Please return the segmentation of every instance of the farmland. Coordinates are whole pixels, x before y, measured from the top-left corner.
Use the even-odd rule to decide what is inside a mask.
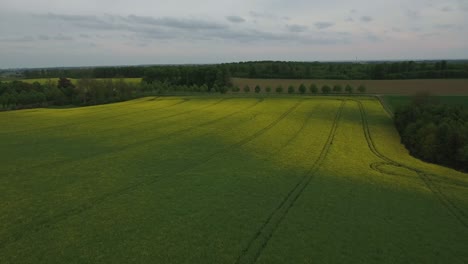
[[[20,110],[0,113],[0,263],[338,263],[348,262],[365,263],[468,263],[468,174],[417,160],[407,153],[389,117],[377,99],[367,97],[309,96],[246,97],[217,95],[201,97],[147,97],[125,102],[77,108]],[[249,80],[253,84],[267,85],[268,80]],[[366,81],[370,93],[373,86]]]

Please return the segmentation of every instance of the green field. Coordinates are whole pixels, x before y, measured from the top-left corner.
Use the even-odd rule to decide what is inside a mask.
[[[371,98],[319,96],[249,97],[148,97],[121,103],[69,109],[33,109],[0,113],[0,263],[344,263],[468,263],[468,175],[443,167],[422,162],[410,156],[402,145],[390,119],[378,100]]]

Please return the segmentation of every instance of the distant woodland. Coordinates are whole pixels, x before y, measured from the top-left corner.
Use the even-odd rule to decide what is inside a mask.
[[[402,142],[412,155],[429,162],[440,164],[464,171],[468,173],[468,110],[460,106],[451,106],[438,103],[433,97],[423,96],[416,96],[412,104],[402,107],[395,112],[394,120],[396,127],[400,134]]]
[[[113,67],[79,68],[61,69],[41,69],[27,70],[23,72],[24,78],[54,78],[58,77],[79,78],[141,78],[145,77],[149,80],[156,78],[161,81],[168,80],[177,85],[207,84],[210,88],[221,73],[226,80],[230,77],[255,78],[296,79],[327,79],[360,80],[432,79],[449,78],[468,78],[468,63],[464,61],[433,61],[413,62],[415,61],[362,63],[350,62],[346,63],[342,62],[292,62],[270,61],[257,61],[255,62],[244,62],[213,65],[184,65]]]

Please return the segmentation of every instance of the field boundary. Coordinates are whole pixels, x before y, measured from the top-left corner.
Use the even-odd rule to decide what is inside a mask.
[[[424,183],[427,188],[435,195],[440,202],[448,211],[451,214],[458,220],[460,224],[466,228],[468,228],[467,216],[463,210],[461,209],[451,200],[443,193],[439,186],[436,185],[431,178],[430,178],[432,174],[427,173],[419,169],[403,164],[392,159],[386,156],[379,151],[376,147],[373,139],[371,135],[366,112],[362,102],[354,100],[350,100],[358,104],[362,122],[362,125],[364,132],[367,144],[372,153],[379,158],[383,160],[385,164],[393,166],[398,167],[404,168],[409,170],[415,172]],[[375,170],[381,173],[389,174],[380,170]],[[374,169],[371,163],[370,167]]]
[[[323,147],[318,157],[313,164],[294,187],[293,187],[268,217],[266,220],[255,233],[254,237],[248,242],[246,247],[242,251],[235,263],[237,264],[250,263],[255,263],[266,246],[279,225],[307,186],[326,157],[332,144],[338,124],[345,103],[343,100],[336,114],[326,142]]]

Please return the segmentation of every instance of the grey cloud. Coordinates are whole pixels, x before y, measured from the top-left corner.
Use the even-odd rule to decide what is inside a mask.
[[[289,31],[292,32],[298,33],[306,31],[308,28],[308,27],[303,25],[291,24],[293,25],[288,25],[286,26]]]
[[[69,36],[61,35],[63,34],[59,34],[53,37],[54,40],[63,41],[68,41],[73,40],[73,38]]]
[[[440,33],[427,33],[419,35],[420,38],[428,38],[440,36]]]
[[[442,30],[458,30],[462,29],[462,27],[458,25],[452,24],[436,24],[434,27],[434,28]]]
[[[241,23],[247,21],[243,18],[238,16],[227,16],[226,18],[229,22],[236,23]]]
[[[69,41],[74,39],[72,37],[61,34],[59,34],[54,36],[42,35],[42,34],[38,36],[38,39],[41,40],[46,41],[50,40],[65,41]]]
[[[454,10],[450,7],[448,6],[447,6],[444,7],[440,10],[443,12],[450,12]]]
[[[163,18],[144,16],[131,15],[127,16],[110,16],[108,15],[99,17],[89,16],[74,16],[50,14],[41,16],[55,19],[59,19],[67,22],[74,26],[93,30],[86,34],[77,34],[77,37],[84,38],[91,38],[91,34],[97,38],[101,38],[108,39],[112,36],[118,36],[124,39],[129,39],[132,43],[156,40],[161,41],[175,39],[202,41],[217,39],[242,42],[274,41],[279,42],[296,42],[316,45],[344,43],[347,41],[342,35],[332,33],[322,36],[324,33],[317,32],[308,36],[296,33],[307,31],[308,26],[293,24],[287,26],[285,31],[270,32],[253,29],[240,29],[232,28],[225,24],[219,23],[215,21],[211,21],[189,18],[185,18],[163,17]],[[52,40],[69,41],[74,39],[64,34],[60,34],[55,36],[48,36]],[[319,22],[317,27],[322,28],[332,27],[332,23],[324,22]],[[108,32],[115,32],[110,36],[104,36],[95,31]],[[122,37],[122,35],[131,36],[131,38]],[[260,14],[263,16],[269,16],[266,14]],[[252,15],[261,15],[255,13]]]
[[[376,35],[372,33],[368,33],[367,35],[367,39],[372,42],[377,42],[381,41],[381,38]]]
[[[259,12],[254,11],[250,11],[249,14],[251,16],[255,18],[262,19],[276,20],[281,19],[286,20],[290,20],[290,18],[286,16],[282,16],[282,17],[271,13]]]
[[[466,0],[458,0],[458,2],[460,9],[466,12],[468,12],[468,1]]]
[[[0,38],[0,42],[30,42],[34,41],[34,38],[31,36],[22,36],[24,37],[20,37],[4,38]]]
[[[314,24],[316,25],[315,26],[319,29],[325,29],[333,26],[334,24],[335,23],[327,22],[318,22]]]
[[[38,38],[40,40],[48,40],[51,38],[49,36],[45,35],[39,35]]]
[[[64,21],[72,22],[91,21],[100,21],[100,20],[97,16],[89,15],[72,15],[64,14],[46,13],[48,14],[43,14],[35,15],[35,16],[47,19],[61,20]]]
[[[197,30],[198,29],[223,29],[228,26],[221,24],[214,22],[207,21],[196,19],[181,19],[170,17],[156,18],[152,17],[144,16],[129,15],[126,19],[130,22],[143,24],[150,25],[160,26],[172,28],[185,29]]]
[[[407,10],[406,11],[406,15],[411,19],[419,19],[421,16],[419,11],[409,9]]]
[[[373,19],[373,18],[369,16],[363,16],[359,19],[363,22],[368,23],[374,20]]]
[[[351,17],[349,17],[344,20],[347,22],[354,22],[354,19]]]

